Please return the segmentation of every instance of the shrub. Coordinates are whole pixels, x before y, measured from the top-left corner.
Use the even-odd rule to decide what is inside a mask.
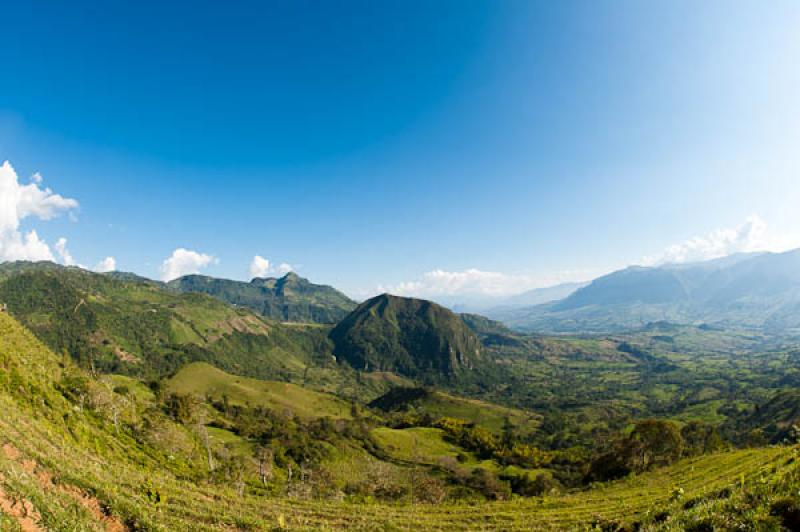
[[[629,435],[620,438],[606,451],[595,458],[590,465],[586,480],[593,481],[604,481],[622,477],[632,472],[642,472],[657,466],[669,465],[679,459],[683,453],[684,443],[683,438],[676,424],[669,421],[649,419],[637,423]]]
[[[789,530],[800,530],[800,503],[796,497],[789,497],[775,501],[770,508],[770,515],[777,517],[781,520],[782,526]]]
[[[511,488],[508,482],[500,480],[494,473],[482,468],[475,468],[467,480],[467,485],[472,488],[478,491],[490,500],[505,500],[511,497]]]
[[[526,496],[539,496],[560,491],[562,487],[560,483],[550,475],[540,473],[534,476],[528,473],[515,475],[511,474],[501,476],[501,479],[509,482],[512,492],[519,495]]]

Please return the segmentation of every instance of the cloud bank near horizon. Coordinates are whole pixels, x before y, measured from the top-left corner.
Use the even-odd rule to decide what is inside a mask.
[[[401,296],[435,299],[440,298],[462,297],[466,299],[481,298],[490,299],[507,297],[538,288],[543,288],[569,282],[585,281],[592,276],[590,271],[563,271],[548,275],[514,274],[470,268],[462,271],[449,271],[438,269],[423,273],[419,278],[393,285],[380,285],[371,291],[369,295],[374,295],[385,292]]]
[[[426,272],[416,279],[391,285],[381,285],[361,295],[371,296],[385,291],[395,295],[433,299],[442,298],[501,298],[517,295],[530,290],[548,287],[564,283],[587,281],[609,272],[594,272],[587,270],[571,270],[548,275],[511,274],[471,268],[459,271],[449,271],[438,269]],[[800,247],[800,236],[776,235],[761,216],[753,214],[737,227],[715,230],[707,234],[693,237],[683,242],[671,245],[658,254],[644,257],[639,261],[639,265],[652,267],[672,263],[699,262],[723,257],[738,253],[761,252],[767,251],[780,252]]]
[[[33,219],[48,221],[64,214],[74,215],[75,210],[79,208],[79,201],[56,194],[50,188],[42,187],[43,177],[38,171],[31,176],[29,184],[20,184],[17,173],[9,161],[4,161],[0,168],[0,262],[22,260],[59,262],[66,266],[85,267],[75,260],[67,246],[67,238],[59,237],[52,248],[48,243],[41,239],[34,228],[24,233],[21,227],[24,220]],[[116,269],[116,260],[109,256],[95,266],[94,270],[100,272]]]
[[[161,280],[167,282],[186,275],[193,274],[198,274],[203,269],[213,264],[218,263],[218,259],[211,255],[187,249],[181,247],[174,250],[170,256],[163,261],[160,267]]]
[[[693,237],[683,242],[669,246],[659,254],[645,257],[640,261],[642,266],[656,266],[673,263],[678,264],[711,260],[739,253],[764,252],[781,252],[800,247],[800,237],[791,235],[779,235],[770,230],[769,226],[763,218],[756,213],[747,218],[744,222],[735,228],[717,229],[706,234]]]

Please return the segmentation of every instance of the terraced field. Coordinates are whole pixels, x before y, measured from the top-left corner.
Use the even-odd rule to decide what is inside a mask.
[[[366,529],[386,528],[467,529],[523,529],[574,528],[596,521],[634,521],[669,505],[675,487],[683,488],[686,498],[709,496],[723,488],[740,486],[744,474],[745,485],[778,474],[796,471],[791,447],[736,451],[684,461],[673,467],[569,495],[473,505],[411,505],[351,504],[329,501],[309,501],[266,497],[178,479],[173,475],[153,472],[151,458],[131,452],[124,441],[111,440],[100,434],[90,436],[102,450],[104,457],[69,444],[69,438],[55,428],[22,415],[4,397],[1,406],[9,414],[0,419],[0,438],[5,450],[0,459],[1,485],[5,495],[29,502],[44,528],[52,530],[102,530],[109,516],[90,512],[90,507],[68,494],[76,492],[96,500],[99,508],[107,508],[119,523],[139,524],[155,530],[211,530],[227,527],[246,529],[269,529],[282,525],[303,529],[336,528],[342,527]],[[165,502],[159,503],[145,491],[154,488]]]
[[[210,483],[203,479],[204,449],[190,450],[185,462],[140,441],[134,433],[116,427],[111,418],[100,414],[109,404],[99,404],[90,410],[67,400],[63,394],[85,389],[74,385],[69,365],[51,352],[8,316],[0,314],[0,523],[0,529],[17,531],[186,530],[358,529],[367,530],[483,530],[582,529],[593,523],[643,521],[649,527],[670,526],[668,521],[656,522],[656,514],[681,515],[688,501],[699,501],[699,506],[713,504],[723,488],[731,488],[725,497],[736,497],[754,487],[777,485],[775,494],[796,493],[798,484],[797,448],[774,447],[727,452],[679,462],[671,467],[571,494],[476,504],[410,504],[354,503],[331,500],[310,500],[265,493],[257,483]],[[682,489],[681,497],[675,498],[676,489]]]

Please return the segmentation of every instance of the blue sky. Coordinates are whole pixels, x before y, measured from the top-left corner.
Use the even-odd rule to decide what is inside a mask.
[[[741,250],[780,249],[800,244],[800,40],[800,5],[796,2],[701,2],[373,1],[355,2],[106,2],[17,2],[4,4],[0,52],[0,158],[13,164],[16,186],[8,169],[0,186],[0,259],[39,257],[47,251],[54,259],[94,267],[110,256],[117,268],[157,278],[192,270],[246,280],[252,272],[275,274],[288,268],[361,297],[381,289],[412,295],[500,295],[566,280],[587,278],[633,263],[698,259]],[[37,171],[43,182],[27,184]]]

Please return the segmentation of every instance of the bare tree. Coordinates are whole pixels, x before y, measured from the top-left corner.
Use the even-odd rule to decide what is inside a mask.
[[[271,448],[261,445],[257,449],[257,458],[259,462],[259,475],[262,485],[266,485],[268,481],[272,479],[273,475],[273,460],[274,454]]]

